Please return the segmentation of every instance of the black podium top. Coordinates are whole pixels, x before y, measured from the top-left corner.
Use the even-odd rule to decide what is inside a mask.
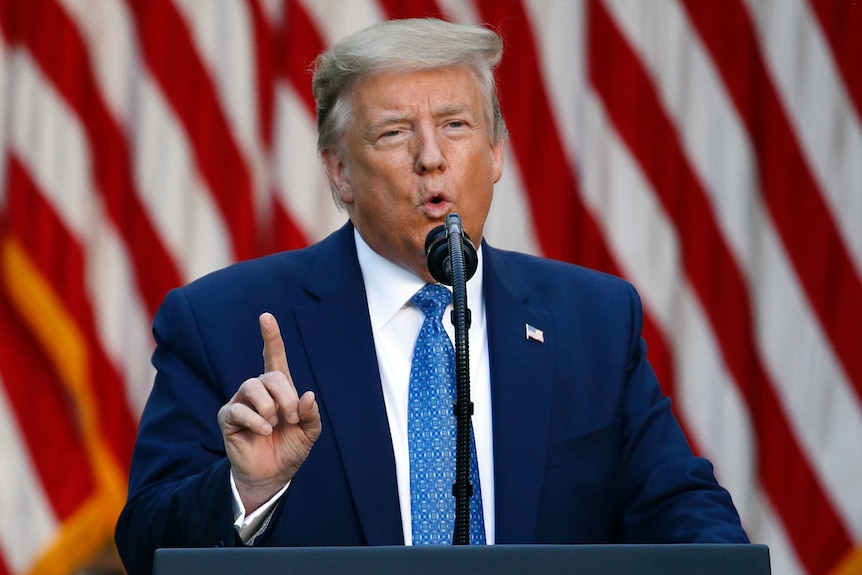
[[[234,575],[251,574],[284,575],[300,574],[307,575],[496,575],[500,574],[615,575],[770,575],[769,549],[764,545],[723,544],[719,545],[688,544],[683,545],[523,545],[402,547],[265,548],[160,549],[156,552],[154,575]]]

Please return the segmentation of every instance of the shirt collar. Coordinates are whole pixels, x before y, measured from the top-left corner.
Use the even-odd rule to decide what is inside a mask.
[[[386,259],[370,248],[354,227],[354,236],[360,268],[361,268],[365,285],[368,305],[372,325],[375,329],[384,326],[403,307],[408,304],[413,295],[425,284],[423,280],[411,272]],[[481,244],[478,248],[478,264],[476,273],[467,283],[467,292],[468,304],[476,321],[476,313],[483,315],[484,306],[483,293],[483,261]]]

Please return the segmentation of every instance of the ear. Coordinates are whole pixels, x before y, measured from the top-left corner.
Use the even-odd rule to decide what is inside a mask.
[[[347,168],[338,151],[333,149],[323,149],[321,153],[322,162],[329,181],[331,190],[344,204],[350,204],[353,202],[349,179],[347,172]]]
[[[492,159],[493,181],[495,184],[502,178],[504,158],[504,148],[505,140],[501,139],[498,143],[492,144],[491,149]]]

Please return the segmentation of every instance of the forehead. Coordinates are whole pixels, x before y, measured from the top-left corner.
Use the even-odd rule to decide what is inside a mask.
[[[379,116],[395,113],[402,114],[430,111],[434,114],[446,109],[461,108],[478,114],[481,107],[481,91],[475,74],[468,68],[461,66],[454,66],[420,71],[376,73],[365,78],[354,88],[351,99],[355,117],[359,122],[379,120]]]

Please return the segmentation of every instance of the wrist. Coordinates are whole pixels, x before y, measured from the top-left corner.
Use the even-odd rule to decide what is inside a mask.
[[[248,515],[252,513],[285,490],[290,481],[289,479],[285,479],[277,478],[269,480],[259,481],[249,480],[233,470],[231,472],[231,480],[235,498],[237,498],[242,507],[241,512]]]

